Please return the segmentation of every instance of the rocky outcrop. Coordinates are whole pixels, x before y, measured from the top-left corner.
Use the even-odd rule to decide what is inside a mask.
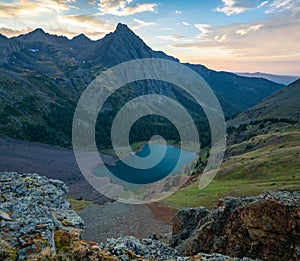
[[[232,260],[237,261],[256,261],[249,258],[231,258],[227,256],[215,253],[211,254],[198,253],[197,255],[187,257],[179,256],[177,250],[171,247],[160,241],[155,237],[144,239],[141,241],[133,237],[121,237],[117,239],[108,239],[106,244],[103,246],[105,250],[113,256],[117,257],[121,260],[127,261],[132,260],[158,260],[163,261],[167,260],[186,261],[228,261]]]
[[[209,214],[209,212],[206,208],[202,207],[197,207],[199,208],[187,208],[181,209],[173,219],[173,225],[174,223],[172,230],[173,233],[172,242],[173,245],[178,245],[185,240],[190,237],[192,233],[196,228],[199,223],[199,221],[205,217]]]
[[[102,247],[111,253],[111,254],[120,257],[122,261],[123,259],[127,260],[128,257],[131,257],[132,259],[144,257],[145,259],[152,260],[173,260],[177,258],[178,254],[176,250],[159,241],[158,239],[151,238],[147,239],[143,239],[141,243],[136,237],[128,236],[130,237],[121,237],[117,239],[107,239],[106,245],[105,243]]]
[[[55,239],[55,231],[65,231],[79,238],[84,225],[82,219],[70,208],[70,204],[66,200],[67,188],[63,182],[42,177],[36,174],[24,174],[4,172],[0,174],[0,238],[2,238],[12,247],[18,249],[18,258],[21,260],[31,255],[39,253],[45,248],[49,248],[56,252]]]
[[[208,253],[212,253],[216,252],[231,256],[257,258],[264,260],[277,261],[286,260],[295,261],[300,259],[300,192],[276,191],[267,191],[257,197],[225,198],[220,201],[217,207],[201,218],[196,226],[194,226],[195,221],[198,220],[199,210],[195,209],[186,210],[182,210],[174,217],[172,244],[178,250],[181,255],[194,255],[200,252]],[[189,235],[186,239],[184,235]],[[205,209],[201,211],[206,213]]]
[[[71,208],[66,198],[67,188],[61,181],[53,180],[31,173],[25,174],[4,172],[0,174],[0,260],[95,260],[176,260],[180,261],[197,260],[246,260],[250,261],[257,257],[263,260],[299,260],[300,252],[300,192],[268,192],[256,197],[234,198],[225,198],[221,200],[219,206],[211,211],[201,207],[181,210],[174,219],[173,234],[171,246],[159,241],[157,236],[139,241],[133,237],[121,237],[117,239],[108,239],[105,245],[81,240],[81,234],[84,227],[83,221]],[[231,258],[227,256],[234,256],[237,258]]]
[[[195,260],[199,261],[212,260],[226,261],[230,260],[241,261],[251,261],[251,259],[233,259],[220,254],[199,254],[188,257],[181,257],[177,250],[160,241],[156,235],[141,241],[134,237],[121,237],[117,239],[110,238],[103,244],[81,240],[81,235],[84,225],[80,217],[70,208],[70,204],[66,200],[67,188],[63,182],[42,177],[36,174],[28,173],[27,174],[3,172],[0,177],[0,260],[10,261],[17,260],[39,261],[78,260],[82,261],[99,260],[120,260],[124,261],[135,260],[171,260],[184,261]],[[191,211],[186,209],[178,217],[178,224],[189,226],[177,231],[184,235],[191,235],[199,221],[209,214],[205,208],[199,208]],[[183,240],[184,236],[179,239]]]

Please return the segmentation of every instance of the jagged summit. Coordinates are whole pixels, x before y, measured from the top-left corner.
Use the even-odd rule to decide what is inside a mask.
[[[131,38],[131,40],[135,40],[143,43],[144,44],[145,44],[143,40],[130,29],[126,24],[118,23],[115,30],[113,32],[109,33],[102,39],[101,39],[97,41],[101,41],[108,38],[109,40],[114,39],[116,38],[121,41],[126,39]]]
[[[80,40],[78,39],[82,40],[82,39],[86,40],[90,40],[90,38],[89,38],[84,34],[82,33],[72,38],[72,40]]]
[[[128,26],[126,24],[118,23],[117,28],[116,26],[116,30],[130,30]]]
[[[118,34],[116,35],[122,34],[133,35],[138,37],[128,26],[128,25],[120,23],[119,22],[114,32],[112,33],[114,34]]]
[[[27,42],[40,42],[56,44],[60,44],[64,43],[68,41],[68,38],[64,36],[59,36],[50,34],[46,32],[42,29],[40,28],[38,28],[34,30],[26,34],[25,34],[15,37],[17,40]]]
[[[33,34],[47,34],[42,28],[38,28],[29,33],[30,35],[30,33]]]
[[[98,64],[104,64],[108,67],[110,67],[120,63],[135,59],[148,58],[160,58],[174,60],[178,61],[178,60],[162,52],[158,52],[153,50],[137,35],[125,24],[119,23],[116,28],[114,32],[107,34],[104,38],[97,41],[99,46],[94,50],[93,55],[95,58],[95,53],[97,53],[97,57],[94,61]]]
[[[23,34],[16,37],[16,38],[24,40],[32,39],[34,38],[36,39],[49,35],[49,34],[45,32],[42,28],[38,28],[26,34]]]
[[[118,24],[115,30],[112,34],[118,37],[124,37],[135,38],[135,40],[139,40],[140,41],[144,43],[142,44],[145,44],[143,40],[130,29],[126,24],[118,23]]]
[[[88,44],[92,42],[93,41],[84,34],[82,33],[72,38],[71,41],[72,42],[75,44],[80,46],[80,45],[82,46]]]

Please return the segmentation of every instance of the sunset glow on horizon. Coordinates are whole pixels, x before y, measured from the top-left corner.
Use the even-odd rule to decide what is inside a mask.
[[[215,0],[207,1],[191,0],[187,1],[179,0],[172,1],[138,0],[19,0],[12,1],[5,0],[0,0],[0,33],[9,37],[27,33],[37,28],[41,28],[51,34],[63,35],[71,38],[82,33],[94,40],[102,38],[108,33],[114,31],[118,22],[126,24],[154,50],[160,50],[179,59],[183,62],[202,64],[212,69],[236,72],[260,72],[287,75],[300,75],[300,0]]]

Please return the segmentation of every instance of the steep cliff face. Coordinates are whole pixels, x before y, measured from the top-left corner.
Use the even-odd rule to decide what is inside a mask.
[[[193,209],[189,210],[181,210],[174,219],[172,245],[177,248],[181,255],[192,255],[201,252],[206,252],[211,253],[216,252],[233,256],[242,257],[259,258],[263,260],[277,261],[286,260],[299,260],[300,256],[300,192],[274,191],[268,191],[256,197],[228,198],[222,199],[217,207],[200,219],[197,225],[191,230],[190,221],[186,223],[185,219],[198,221],[198,212]],[[190,235],[186,238],[186,230]],[[201,212],[206,213],[202,208]]]

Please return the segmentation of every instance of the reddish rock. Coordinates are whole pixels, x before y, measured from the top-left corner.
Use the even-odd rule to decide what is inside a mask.
[[[173,229],[173,245],[176,246],[181,255],[194,255],[200,252],[211,253],[216,252],[231,256],[257,258],[264,260],[277,261],[295,261],[300,260],[300,192],[274,191],[268,191],[256,197],[232,198],[225,198],[221,200],[219,206],[212,210],[209,214],[202,218],[190,233],[189,237],[183,241],[178,240],[183,230],[191,227],[188,221],[184,224],[177,222],[178,218],[185,220],[182,216],[183,212],[179,212],[174,219],[175,223]],[[189,219],[194,220],[192,210],[185,214]]]

